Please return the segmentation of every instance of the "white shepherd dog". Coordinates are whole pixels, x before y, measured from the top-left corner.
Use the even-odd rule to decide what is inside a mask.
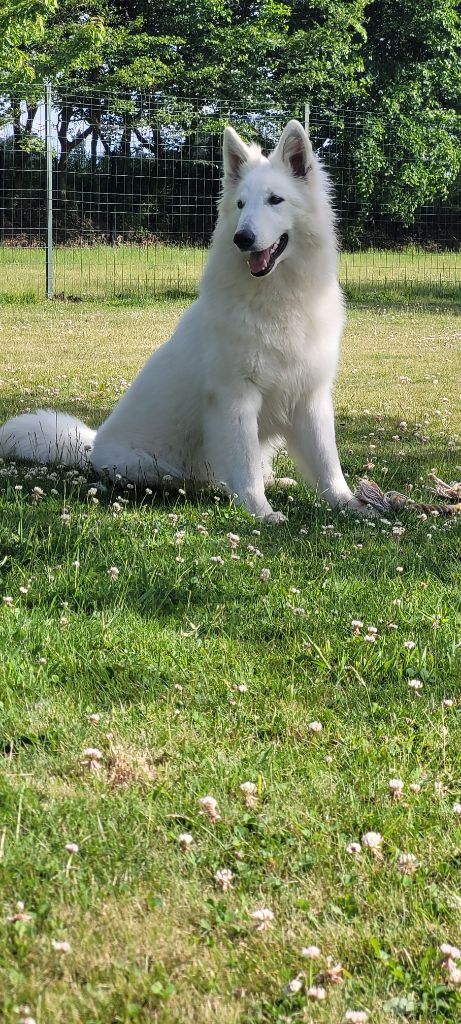
[[[161,485],[167,475],[169,486],[224,484],[249,513],[275,524],[285,517],[270,506],[264,487],[273,480],[272,459],[283,441],[303,476],[332,507],[365,510],[364,504],[354,497],[342,473],[336,445],[332,393],[344,320],[343,297],[337,281],[337,246],[327,178],[300,123],[290,120],[274,150],[267,159],[256,145],[247,146],[230,126],[224,130],[224,178],[218,218],[198,298],[184,314],[170,340],[154,352],[108,418],[96,432],[71,416],[45,409],[13,418],[0,429],[0,453],[11,457],[78,466],[91,465],[100,475],[152,486]]]

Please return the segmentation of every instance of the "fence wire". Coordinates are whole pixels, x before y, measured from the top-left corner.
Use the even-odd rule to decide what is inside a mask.
[[[436,289],[456,287],[461,269],[461,178],[443,182],[438,191],[429,180],[426,195],[416,194],[408,174],[411,154],[405,148],[407,125],[363,110],[255,110],[242,105],[172,98],[140,92],[128,94],[68,91],[52,93],[51,123],[54,272],[55,295],[78,298],[194,295],[215,220],[221,172],[221,144],[223,127],[231,123],[245,139],[258,141],[266,152],[273,147],[289,117],[307,118],[313,144],[333,179],[341,247],[341,277],[347,286],[382,283],[383,288],[424,285]],[[0,295],[31,297],[45,294],[45,256],[47,216],[45,89],[29,98],[0,97]]]

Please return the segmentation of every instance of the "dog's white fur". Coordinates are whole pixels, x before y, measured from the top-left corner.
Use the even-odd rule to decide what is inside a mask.
[[[66,414],[43,410],[13,418],[0,429],[1,454],[37,461],[84,465],[87,458],[97,472],[152,486],[161,484],[165,476],[172,478],[169,485],[224,483],[250,513],[276,523],[285,517],[273,510],[265,494],[265,484],[272,480],[272,456],[283,439],[304,478],[334,507],[362,508],[344,479],[337,452],[331,391],[337,367],[344,318],[343,299],[337,280],[337,248],[327,180],[301,124],[290,120],[269,159],[254,145],[248,147],[230,127],[224,133],[224,179],[218,219],[198,298],[184,314],[170,340],[154,352],[111,414],[96,432]],[[289,241],[265,276],[254,277],[250,268],[267,263],[270,249],[286,234]],[[233,241],[236,232],[254,236],[250,252],[239,249]]]

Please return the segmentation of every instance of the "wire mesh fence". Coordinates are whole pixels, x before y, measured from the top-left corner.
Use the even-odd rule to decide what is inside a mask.
[[[255,110],[239,104],[173,98],[147,93],[100,93],[96,90],[53,92],[49,109],[48,153],[52,174],[51,196],[47,183],[46,87],[27,98],[4,97],[0,99],[0,295],[29,297],[45,295],[45,250],[47,238],[47,202],[51,197],[55,295],[79,298],[191,295],[196,291],[215,218],[221,171],[221,141],[224,124],[232,124],[244,138],[257,140],[267,152],[274,145],[288,117],[308,120],[313,144],[332,177],[342,251],[340,276],[350,288],[363,282],[373,286],[443,289],[456,288],[461,268],[461,174],[444,174],[416,186],[409,174],[411,152],[405,142],[409,128],[405,121],[356,110]]]

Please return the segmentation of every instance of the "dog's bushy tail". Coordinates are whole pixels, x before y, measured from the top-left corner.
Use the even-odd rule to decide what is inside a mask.
[[[71,415],[47,409],[15,416],[0,427],[0,456],[13,459],[24,460],[42,464],[60,464],[83,469],[88,466],[96,432]]]

